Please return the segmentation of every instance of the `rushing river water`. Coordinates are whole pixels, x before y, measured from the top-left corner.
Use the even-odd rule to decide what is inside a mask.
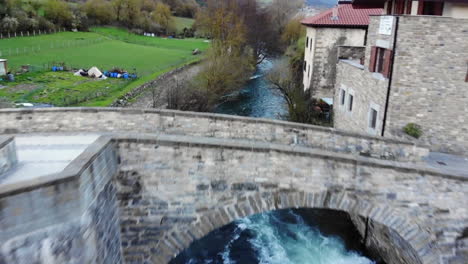
[[[238,220],[226,226],[214,231],[207,236],[193,243],[190,247],[170,263],[173,264],[370,264],[375,263],[362,255],[363,247],[359,242],[359,238],[351,221],[345,215],[334,212],[318,212],[314,210],[283,210],[260,214]],[[288,111],[287,104],[281,93],[266,80],[265,76],[272,67],[272,62],[266,61],[259,65],[258,70],[237,99],[226,102],[218,106],[216,112],[225,114],[276,119],[287,119]]]
[[[173,260],[170,264],[287,264],[372,264],[375,263],[358,252],[363,247],[358,242],[351,223],[345,221],[345,219],[329,213],[325,215],[305,210],[283,210],[260,214],[238,220],[209,234],[204,238],[192,244],[190,248]]]
[[[279,90],[274,88],[272,84],[266,80],[265,76],[272,67],[273,65],[271,60],[264,60],[260,65],[259,63],[257,70],[245,87],[240,93],[240,96],[235,100],[231,100],[219,105],[214,112],[225,114],[244,116],[265,118],[274,119],[287,119],[288,113],[288,109],[286,101]]]

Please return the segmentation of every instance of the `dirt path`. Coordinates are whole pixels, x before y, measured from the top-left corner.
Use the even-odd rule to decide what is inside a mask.
[[[166,108],[167,103],[165,98],[168,90],[175,88],[177,84],[182,85],[185,83],[189,82],[200,72],[201,68],[201,64],[194,64],[196,65],[189,66],[178,72],[168,76],[158,81],[156,85],[156,90],[154,94],[151,88],[145,91],[132,102],[124,107],[139,108],[154,108],[153,95],[155,95],[156,101],[155,108]]]

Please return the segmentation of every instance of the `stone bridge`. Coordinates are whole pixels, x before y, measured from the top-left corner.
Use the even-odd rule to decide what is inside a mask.
[[[387,263],[468,263],[468,177],[427,167],[422,160],[428,153],[428,148],[414,143],[350,133],[331,129],[285,122],[218,115],[159,110],[71,108],[0,110],[0,193],[0,263],[166,263],[196,240],[218,228],[240,218],[267,211],[291,208],[329,209],[348,213],[370,252],[375,252]],[[13,178],[30,164],[38,166],[53,159],[66,160],[64,148],[70,148],[77,154],[60,170],[47,175]],[[92,143],[82,143],[86,136]],[[31,161],[42,154],[45,158]]]

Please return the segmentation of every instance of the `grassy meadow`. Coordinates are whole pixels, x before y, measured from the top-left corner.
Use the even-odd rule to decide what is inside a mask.
[[[28,63],[36,71],[17,76],[17,81],[11,82],[0,81],[0,96],[16,102],[37,102],[63,106],[83,105],[92,106],[107,106],[117,98],[136,87],[176,67],[201,59],[201,56],[191,55],[194,49],[206,50],[210,44],[200,39],[175,39],[153,38],[132,34],[122,29],[107,27],[100,27],[91,29],[92,32],[67,32],[31,37],[22,37],[0,40],[0,58],[7,58],[9,70],[15,70]],[[51,72],[46,65],[50,65],[54,62],[62,62],[71,67],[87,69],[96,65],[102,72],[116,67],[138,73],[139,79],[132,81],[126,81],[118,79],[96,80],[75,76],[70,72]]]

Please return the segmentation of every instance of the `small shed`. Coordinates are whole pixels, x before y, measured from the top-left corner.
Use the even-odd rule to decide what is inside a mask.
[[[8,71],[7,66],[7,60],[5,59],[0,59],[0,76],[6,75]]]

